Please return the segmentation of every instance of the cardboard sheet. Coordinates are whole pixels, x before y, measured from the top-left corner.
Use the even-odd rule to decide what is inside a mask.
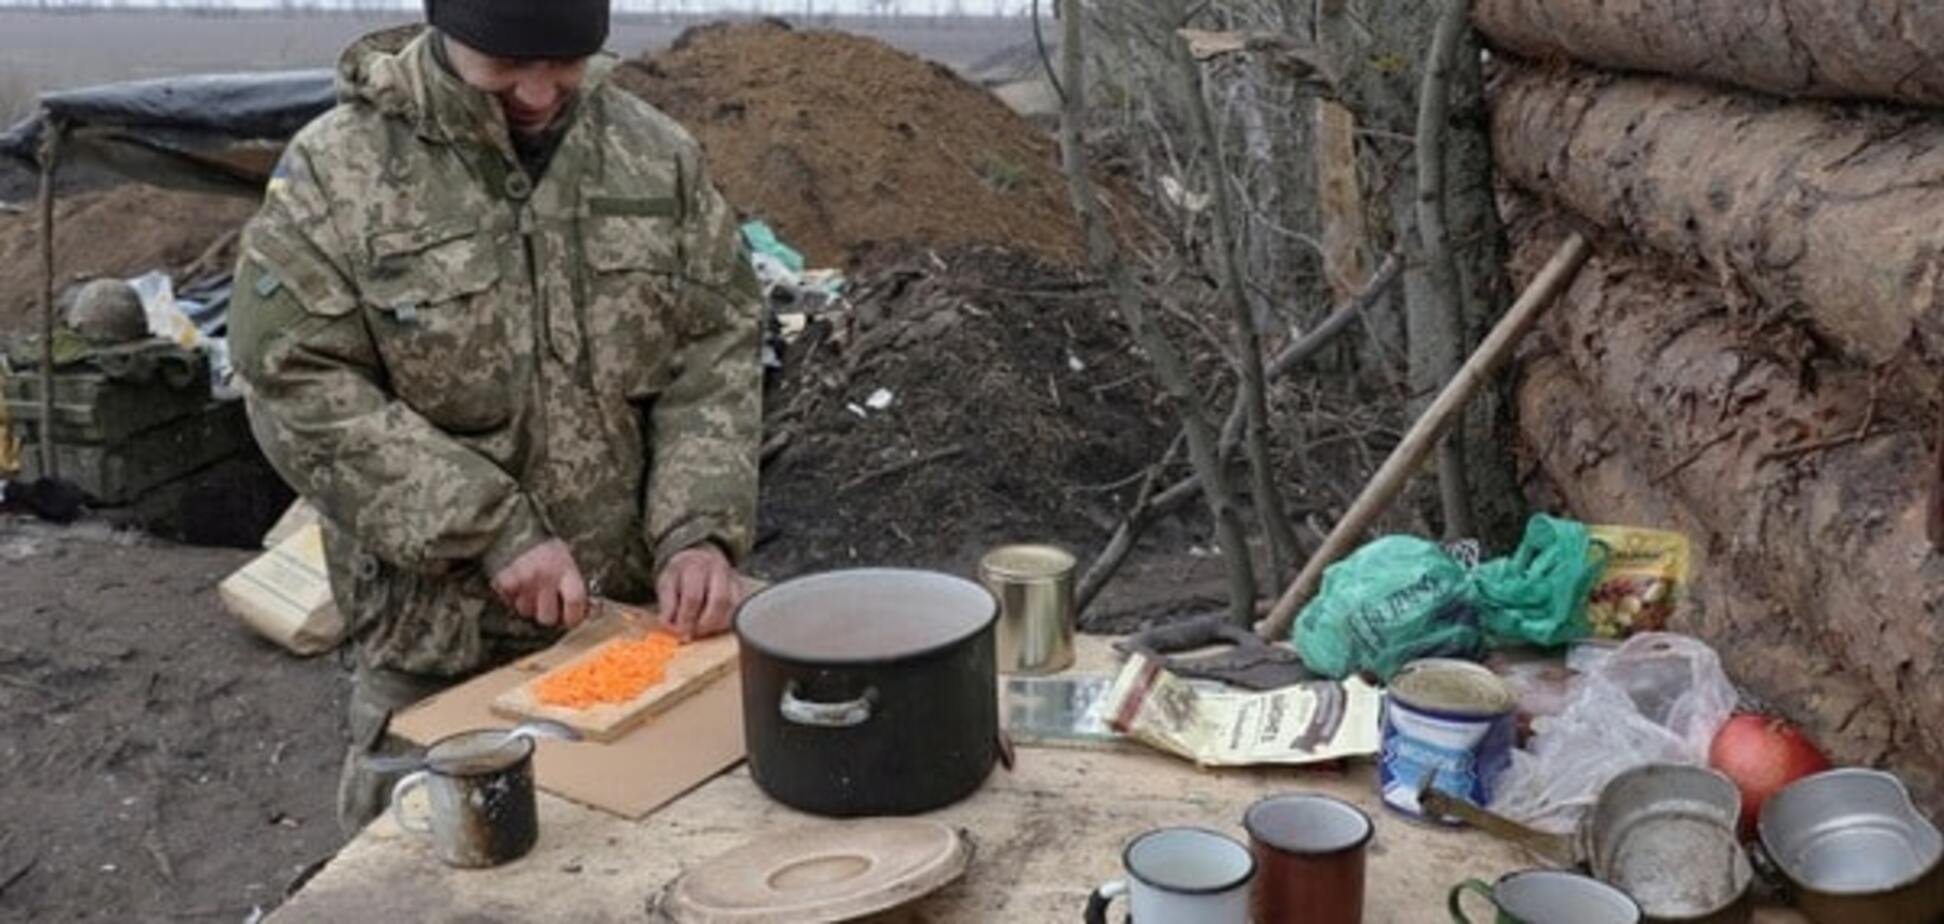
[[[740,762],[745,755],[739,677],[733,672],[709,682],[702,690],[608,743],[541,741],[535,759],[536,783],[541,789],[574,801],[628,818],[641,818]],[[586,623],[548,650],[480,676],[434,696],[395,716],[390,731],[423,746],[449,734],[473,729],[510,727],[516,723],[493,712],[492,703],[497,697],[532,678],[534,667],[544,670],[563,664],[624,630],[618,619]]]

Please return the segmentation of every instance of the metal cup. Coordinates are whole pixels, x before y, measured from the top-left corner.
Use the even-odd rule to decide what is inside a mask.
[[[436,854],[448,865],[464,868],[492,867],[519,858],[531,850],[537,839],[537,808],[533,785],[532,756],[536,746],[532,735],[511,735],[498,729],[457,733],[434,743],[427,751],[424,768],[401,778],[392,790],[391,811],[401,829],[431,837]],[[431,810],[423,821],[408,815],[403,808],[405,794],[416,787],[425,789]]]
[[[1640,924],[1644,915],[1631,897],[1610,885],[1582,875],[1556,870],[1526,870],[1506,875],[1492,885],[1472,878],[1452,888],[1448,898],[1448,909],[1454,924],[1472,924],[1472,919],[1463,912],[1460,902],[1467,892],[1485,897],[1494,909],[1496,924]]]
[[[980,581],[1000,600],[1001,610],[996,636],[997,669],[1000,673],[1043,674],[1058,672],[1073,664],[1075,556],[1056,546],[1039,544],[1015,544],[992,549],[980,562]]]
[[[1243,822],[1259,869],[1251,896],[1252,920],[1258,924],[1357,924],[1363,920],[1366,851],[1375,829],[1367,814],[1342,800],[1315,794],[1286,794],[1261,799],[1246,811]]]

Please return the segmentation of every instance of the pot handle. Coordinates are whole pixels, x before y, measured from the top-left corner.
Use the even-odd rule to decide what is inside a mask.
[[[1781,870],[1767,850],[1765,844],[1758,839],[1747,846],[1747,852],[1756,875],[1774,888],[1777,894],[1786,899],[1791,897],[1793,884]]]
[[[778,710],[785,721],[800,725],[825,728],[846,728],[860,725],[869,720],[878,697],[876,688],[870,687],[858,698],[842,702],[830,703],[816,702],[800,698],[798,682],[792,680],[785,687]]]
[[[1431,784],[1436,774],[1427,773],[1424,784],[1419,793],[1419,805],[1429,817],[1449,816],[1505,841],[1515,844],[1560,867],[1571,868],[1579,865],[1582,859],[1577,853],[1574,839],[1536,830],[1479,807],[1468,801],[1433,788]]]

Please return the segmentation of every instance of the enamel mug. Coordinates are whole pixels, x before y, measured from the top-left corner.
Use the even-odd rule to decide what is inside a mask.
[[[1256,862],[1248,849],[1232,838],[1202,828],[1177,827],[1152,830],[1130,841],[1122,856],[1127,878],[1102,884],[1091,896],[1085,914],[1086,924],[1106,924],[1108,907],[1115,898],[1126,896],[1134,924],[1249,924],[1250,885],[1256,872]]]

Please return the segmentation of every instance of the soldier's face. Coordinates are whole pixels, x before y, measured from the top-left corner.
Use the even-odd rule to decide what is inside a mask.
[[[550,127],[583,84],[588,59],[510,59],[491,56],[446,37],[448,56],[459,77],[467,84],[494,96],[500,104],[511,129],[521,134],[538,134]]]

